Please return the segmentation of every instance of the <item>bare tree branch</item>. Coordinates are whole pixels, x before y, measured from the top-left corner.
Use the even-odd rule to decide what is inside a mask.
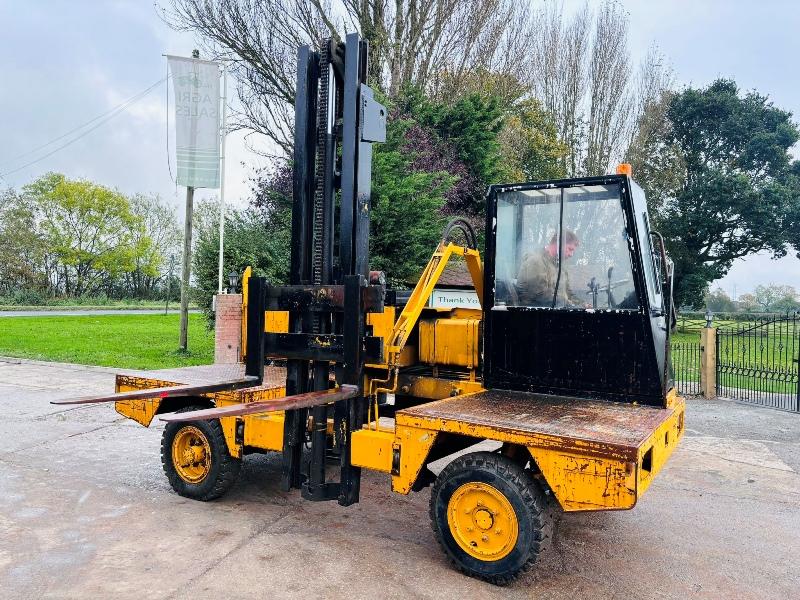
[[[163,19],[175,29],[195,32],[203,43],[204,53],[232,61],[234,74],[238,82],[238,106],[233,118],[235,126],[249,128],[267,137],[286,154],[291,154],[296,48],[303,43],[318,48],[325,37],[340,39],[349,31],[357,30],[370,44],[370,81],[393,97],[407,84],[417,85],[434,94],[445,76],[451,91],[467,80],[476,69],[513,73],[517,77],[528,77],[532,16],[526,4],[510,0],[339,0],[333,5],[326,0],[170,0],[170,9],[161,9]]]

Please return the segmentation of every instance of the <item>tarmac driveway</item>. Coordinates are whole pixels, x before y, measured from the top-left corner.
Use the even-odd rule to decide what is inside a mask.
[[[277,456],[247,457],[240,482],[222,500],[202,504],[173,494],[162,474],[159,455],[160,427],[146,429],[117,415],[111,406],[68,408],[49,405],[50,399],[113,390],[113,370],[0,358],[0,594],[2,598],[524,598],[791,598],[800,591],[800,416],[726,401],[689,400],[686,436],[663,471],[632,512],[565,514],[537,568],[507,588],[498,588],[460,575],[449,567],[429,528],[427,490],[405,497],[391,493],[388,476],[367,472],[362,481],[362,502],[352,507],[303,501],[298,494],[278,491],[279,467]]]

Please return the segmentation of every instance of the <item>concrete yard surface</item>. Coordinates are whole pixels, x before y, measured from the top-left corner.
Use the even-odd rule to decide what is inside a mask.
[[[507,588],[497,588],[453,571],[435,542],[428,518],[429,489],[406,497],[391,493],[387,475],[364,473],[360,503],[346,509],[334,503],[311,503],[279,490],[280,465],[277,455],[248,456],[238,484],[221,500],[203,504],[177,496],[168,485],[159,460],[161,425],[146,429],[116,414],[111,405],[69,407],[49,405],[51,399],[113,390],[113,369],[0,359],[0,593],[0,598],[348,598],[659,598],[787,598],[800,596],[800,416],[728,401],[688,400],[685,439],[646,494],[632,511],[562,515],[551,545],[534,569]]]

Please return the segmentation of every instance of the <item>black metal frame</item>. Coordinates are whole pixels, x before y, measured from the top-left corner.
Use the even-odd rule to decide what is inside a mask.
[[[262,374],[266,357],[287,358],[287,396],[329,389],[333,363],[336,384],[358,386],[358,396],[335,402],[332,408],[326,405],[285,411],[282,476],[284,489],[299,488],[305,498],[313,500],[338,500],[343,506],[359,501],[360,469],[350,466],[350,433],[364,424],[366,404],[362,387],[365,360],[378,361],[382,355],[382,339],[365,335],[366,313],[383,311],[385,286],[368,284],[371,144],[385,136],[385,108],[374,102],[367,80],[367,44],[351,33],[343,43],[328,39],[317,53],[305,45],[298,50],[290,285],[270,287],[257,278],[251,278],[248,319],[247,373]],[[264,310],[287,310],[289,314],[289,333],[264,333]],[[326,480],[325,462],[332,455],[339,460],[340,474],[338,482]],[[332,416],[335,434],[332,448],[328,448],[327,423]],[[302,449],[310,443],[307,463]],[[312,431],[308,435],[309,411]],[[336,192],[340,191],[337,211]]]
[[[623,174],[490,186],[487,196],[486,244],[484,280],[484,387],[594,398],[665,406],[667,390],[673,385],[665,369],[666,349],[656,342],[655,334],[665,314],[651,311],[643,266],[641,233],[637,228],[629,178]],[[639,308],[626,311],[540,308],[532,307],[506,307],[501,311],[492,310],[495,303],[495,268],[497,197],[500,192],[619,184],[626,230],[633,240],[631,259],[632,272]]]
[[[716,393],[721,396],[777,409],[800,412],[800,313],[782,315],[770,315],[749,321],[718,328],[716,334]]]

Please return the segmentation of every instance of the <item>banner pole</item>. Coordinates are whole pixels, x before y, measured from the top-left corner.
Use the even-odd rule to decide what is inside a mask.
[[[222,105],[221,147],[220,196],[220,213],[219,236],[218,292],[221,294],[223,290],[223,267],[225,211],[226,210],[224,197],[225,183],[225,154],[227,107],[227,65],[223,62],[223,82]]]
[[[193,203],[194,187],[186,187],[186,208],[182,270],[181,293],[180,318],[180,342],[179,347],[181,351],[186,352],[188,345],[188,312],[190,273],[191,259],[192,231]]]

